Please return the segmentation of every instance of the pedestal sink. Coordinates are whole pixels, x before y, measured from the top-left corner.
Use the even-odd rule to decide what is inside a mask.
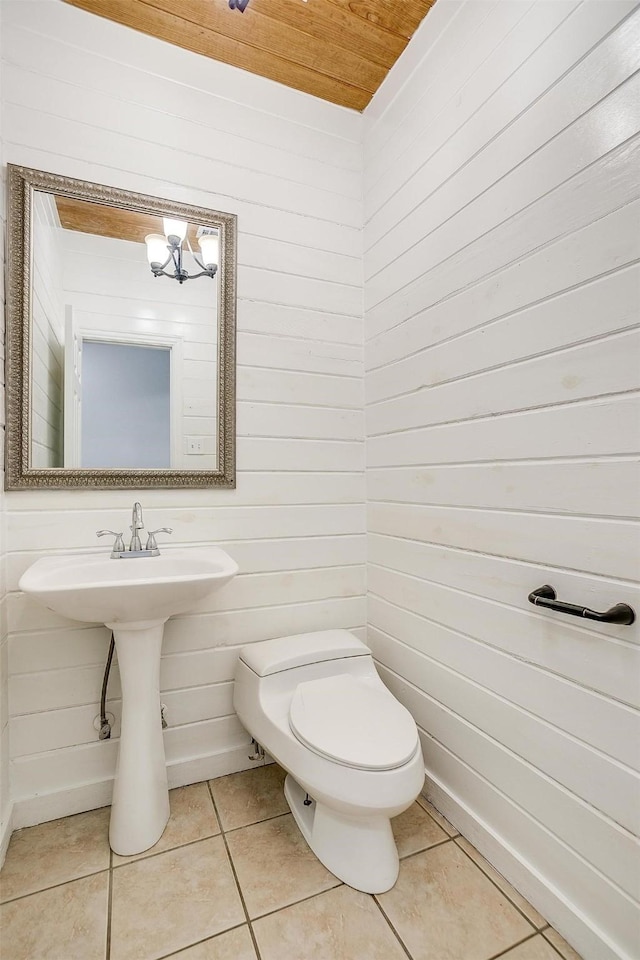
[[[49,609],[71,619],[103,623],[114,632],[122,689],[122,714],[119,753],[113,793],[109,838],[112,849],[120,855],[135,855],[154,845],[162,834],[169,816],[168,786],[160,714],[159,669],[164,622],[172,615],[186,612],[197,602],[232,579],[239,570],[234,560],[218,547],[168,550],[160,556],[129,559],[113,559],[93,554],[45,558],[36,561],[22,576],[18,586]]]

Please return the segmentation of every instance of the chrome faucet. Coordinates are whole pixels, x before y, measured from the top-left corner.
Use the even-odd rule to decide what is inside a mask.
[[[139,534],[139,530],[144,528],[144,524],[142,516],[142,508],[140,502],[135,502],[133,507],[132,516],[132,524],[130,527],[132,535],[129,547],[129,551],[134,552],[138,552],[142,550]]]
[[[113,535],[115,539],[110,558],[119,559],[142,557],[158,556],[160,552],[154,535],[161,532],[172,533],[172,528],[163,527],[149,532],[146,547],[142,549],[139,532],[144,526],[141,503],[137,502],[133,505],[132,518],[132,523],[130,527],[132,534],[128,550],[124,545],[122,534],[109,530],[97,531],[97,537],[109,534]]]

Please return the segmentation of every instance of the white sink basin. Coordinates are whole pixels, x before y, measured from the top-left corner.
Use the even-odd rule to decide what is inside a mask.
[[[92,554],[45,558],[36,561],[22,576],[19,583],[20,589],[33,596],[48,609],[71,619],[115,625],[134,621],[165,620],[173,615],[186,612],[198,601],[225,584],[237,574],[238,567],[234,560],[219,547],[168,550],[159,556],[128,559],[116,559]]]
[[[137,854],[153,846],[162,834],[169,816],[168,785],[160,712],[160,660],[164,623],[171,615],[187,612],[194,604],[232,579],[238,571],[236,562],[218,547],[171,549],[158,556],[117,559],[91,554],[45,558],[36,561],[20,578],[19,587],[52,611],[72,619],[104,623],[113,630],[122,690],[122,716],[117,768],[114,781],[109,837],[113,851],[124,856]]]

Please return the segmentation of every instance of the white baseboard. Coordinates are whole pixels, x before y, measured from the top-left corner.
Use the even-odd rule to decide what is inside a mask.
[[[198,757],[180,761],[168,765],[168,773],[169,787],[173,788],[216,778],[247,769],[251,769],[258,765],[263,765],[250,760],[248,755],[251,751],[250,744],[244,744],[225,751],[203,757]]]
[[[13,804],[9,802],[5,815],[0,822],[0,869],[4,863],[12,832],[15,828],[14,823],[14,815]]]
[[[41,823],[110,805],[114,779],[109,779],[82,784],[57,792],[14,800],[12,824],[7,834],[16,829]],[[169,787],[173,788],[223,776],[257,766],[248,757],[250,750],[249,743],[210,755],[185,759],[167,764]]]
[[[631,956],[618,950],[601,931],[590,923],[588,918],[558,890],[548,883],[532,865],[482,820],[455,794],[438,781],[428,772],[423,794],[480,852],[511,885],[530,902],[585,960],[635,960]]]

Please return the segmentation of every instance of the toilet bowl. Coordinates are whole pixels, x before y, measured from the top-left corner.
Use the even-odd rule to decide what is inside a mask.
[[[234,708],[247,731],[286,771],[285,796],[299,829],[318,859],[337,877],[360,891],[379,894],[391,888],[398,877],[399,860],[389,820],[409,807],[424,784],[424,766],[416,724],[407,710],[398,702],[380,680],[369,649],[347,630],[330,630],[259,642],[242,648],[237,666],[234,690]]]

